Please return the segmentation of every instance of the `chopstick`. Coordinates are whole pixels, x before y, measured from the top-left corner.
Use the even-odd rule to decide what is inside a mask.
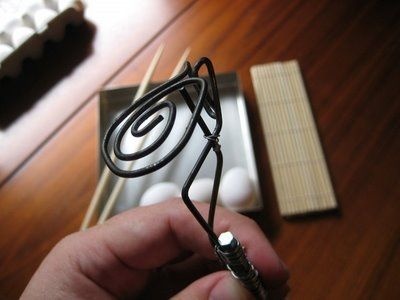
[[[126,178],[119,177],[110,195],[98,220],[98,224],[101,224],[105,222],[111,213],[114,207],[118,197],[123,188],[126,181]],[[179,72],[182,68],[187,59],[190,52],[190,48],[187,48],[182,55],[172,73],[171,74],[170,78],[175,77]],[[145,141],[147,136],[143,136],[136,144],[136,152],[141,148]],[[131,161],[126,169],[132,169],[134,161]]]
[[[101,174],[100,179],[90,203],[81,225],[80,230],[84,230],[88,228],[91,220],[95,211],[98,206],[105,187],[110,178],[111,171],[105,166]],[[147,88],[158,64],[164,49],[164,45],[162,43],[158,48],[144,76],[136,93],[132,102],[133,102],[142,96]],[[115,155],[112,154],[112,160],[115,161]]]

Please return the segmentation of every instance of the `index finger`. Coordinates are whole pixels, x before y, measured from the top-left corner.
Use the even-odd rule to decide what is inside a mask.
[[[131,268],[142,270],[152,269],[164,265],[184,252],[188,250],[211,259],[215,259],[214,249],[210,244],[208,236],[191,214],[181,200],[176,199],[157,205],[137,208],[121,214],[111,219],[102,226],[95,229],[92,234],[98,236],[98,240],[106,244],[108,249],[120,260]],[[230,230],[239,240],[246,250],[247,257],[258,270],[261,277],[267,285],[287,280],[287,273],[275,252],[261,230],[254,221],[246,217],[222,208],[217,208],[216,212],[214,229],[217,234]],[[207,216],[208,205],[201,203],[196,203],[197,207],[203,216]]]

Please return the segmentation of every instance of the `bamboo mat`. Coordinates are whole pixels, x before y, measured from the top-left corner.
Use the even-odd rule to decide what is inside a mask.
[[[289,216],[327,210],[336,208],[337,204],[328,171],[309,101],[306,93],[297,61],[289,61],[253,66],[250,71],[259,109],[276,192],[279,208],[282,215]]]

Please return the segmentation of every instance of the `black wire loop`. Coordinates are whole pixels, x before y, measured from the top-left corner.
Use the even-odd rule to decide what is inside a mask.
[[[102,145],[102,152],[105,162],[112,172],[121,177],[134,178],[154,172],[165,166],[181,152],[191,138],[196,126],[200,127],[207,142],[189,174],[182,188],[182,199],[193,215],[207,233],[213,246],[219,245],[218,239],[213,230],[213,225],[219,185],[222,171],[223,159],[218,138],[222,127],[222,116],[216,78],[212,63],[208,58],[203,57],[192,67],[188,61],[180,74],[150,91],[127,108],[117,117],[106,132]],[[160,147],[170,134],[176,118],[176,104],[167,96],[174,92],[179,92],[192,113],[191,117],[183,135],[174,147],[160,159],[143,167],[131,170],[124,169],[112,159],[110,152],[114,153],[116,158],[123,161],[134,161],[142,158],[150,154]],[[214,176],[214,182],[207,222],[203,217],[193,203],[189,196],[189,190],[211,149],[215,153],[217,161]],[[159,112],[163,109],[168,109],[168,117],[161,133],[152,143],[144,148],[132,153],[124,153],[121,149],[122,138],[129,131],[133,137],[139,138],[148,134],[165,119]],[[209,128],[201,115],[203,108],[209,117],[215,120],[215,128]],[[204,67],[207,73],[208,77],[200,77],[199,72]],[[195,91],[194,96],[188,92],[188,87]],[[110,143],[113,139],[112,148]]]

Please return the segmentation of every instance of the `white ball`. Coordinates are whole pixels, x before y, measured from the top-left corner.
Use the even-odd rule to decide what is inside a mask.
[[[213,185],[214,181],[210,178],[201,178],[193,181],[189,191],[189,196],[191,200],[202,202],[210,202],[211,200]]]
[[[177,197],[180,195],[180,190],[178,186],[174,183],[170,182],[162,182],[152,186],[145,191],[141,198],[140,203],[141,206],[145,206],[154,204],[162,202],[172,198]]]
[[[221,201],[224,206],[235,209],[238,209],[246,207],[250,205],[254,198],[254,188],[253,183],[248,174],[247,170],[239,167],[235,167],[226,172],[221,181],[219,196]]]

